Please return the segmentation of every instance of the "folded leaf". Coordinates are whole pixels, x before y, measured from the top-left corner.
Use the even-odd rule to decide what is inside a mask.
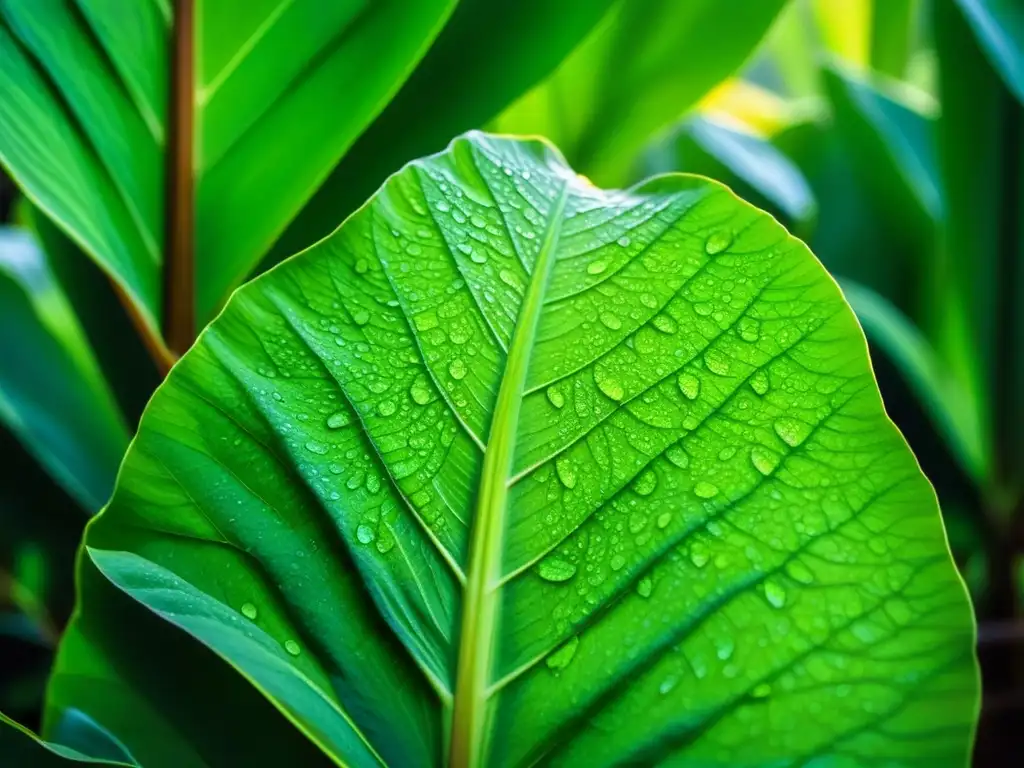
[[[86,535],[89,557],[115,585],[228,660],[330,757],[347,765],[470,765],[832,762],[849,766],[879,756],[957,766],[967,759],[978,692],[970,607],[946,546],[934,494],[881,405],[860,329],[836,286],[804,246],[771,219],[705,178],[667,175],[624,192],[603,192],[574,174],[548,145],[473,135],[397,174],[331,237],[240,290],[155,394],[124,464],[113,500]],[[101,603],[83,601],[78,621],[100,623]]]
[[[74,763],[84,763],[119,766],[136,766],[133,761],[90,757],[74,749],[58,744],[43,741],[26,729],[0,713],[0,752],[3,756],[6,764],[12,766],[31,766],[35,768],[61,768]]]

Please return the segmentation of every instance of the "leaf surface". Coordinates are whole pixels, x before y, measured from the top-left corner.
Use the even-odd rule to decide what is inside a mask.
[[[958,766],[969,752],[977,689],[970,607],[948,553],[933,492],[881,406],[860,329],[837,288],[806,248],[771,219],[705,178],[666,175],[624,192],[604,192],[574,174],[548,145],[473,134],[398,173],[332,236],[239,291],[154,397],[126,459],[113,500],[86,535],[90,559],[116,586],[229,661],[335,761],[351,765],[468,765],[829,762],[849,766],[876,756]],[[84,599],[78,622],[103,608]]]

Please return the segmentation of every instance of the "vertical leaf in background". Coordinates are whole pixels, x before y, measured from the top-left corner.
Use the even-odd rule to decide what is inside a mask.
[[[627,181],[638,149],[656,132],[671,125],[713,87],[735,71],[746,61],[784,5],[785,0],[695,0],[683,3],[672,0],[631,0],[619,3],[550,78],[510,108],[491,125],[495,130],[511,133],[542,134],[560,146],[578,170],[604,185],[620,185]]]
[[[8,228],[0,229],[0,328],[18,330],[0,335],[0,416],[60,483],[90,512],[98,511],[107,498],[128,440],[128,431],[81,328],[67,300],[52,277],[43,254],[26,231]]]
[[[887,76],[900,79],[905,75],[910,59],[913,42],[916,37],[922,0],[872,0],[872,14],[870,36],[870,61],[872,69]]]
[[[1015,96],[1019,102],[1024,103],[1024,5],[1017,0],[955,0],[964,17],[971,27],[981,47],[993,67],[1001,76],[1006,86]]]
[[[548,0],[462,0],[433,46],[402,89],[341,162],[271,250],[265,266],[269,266],[325,237],[390,175],[411,159],[442,149],[454,135],[481,126],[552,71],[604,15],[615,0],[577,0],[555,3]]]
[[[730,185],[743,198],[778,215],[796,235],[805,235],[813,225],[818,207],[809,185],[800,170],[781,152],[766,139],[705,117],[694,117],[685,122],[651,150],[649,170],[653,173],[681,171],[704,175]]]
[[[1024,141],[1024,107],[990,64],[985,44],[979,41],[957,3],[935,3],[935,31],[940,63],[940,87],[944,113],[938,125],[943,192],[947,200],[947,215],[938,252],[933,286],[935,313],[926,319],[940,355],[961,381],[986,428],[995,453],[996,467],[989,477],[1008,498],[989,500],[999,506],[1012,502],[1012,494],[1020,492],[1023,466],[1014,458],[1021,455],[1021,431],[1012,414],[1020,414],[1021,368],[1019,350],[1022,342],[1019,303],[1021,280],[1021,200],[1024,195],[1024,163],[1021,146]]]
[[[4,26],[0,25],[0,156],[0,161],[32,202],[47,212],[117,283],[135,307],[143,325],[151,336],[158,336],[160,305],[159,273],[160,253],[148,248],[122,196],[85,137],[74,125],[73,119],[24,46]],[[0,8],[5,19],[9,13],[30,9],[34,4],[4,0]]]

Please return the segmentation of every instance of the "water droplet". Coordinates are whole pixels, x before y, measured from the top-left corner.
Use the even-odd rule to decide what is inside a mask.
[[[744,317],[738,322],[738,331],[740,338],[747,342],[751,343],[755,342],[759,339],[760,331],[760,324],[756,319]]]
[[[661,695],[666,695],[675,688],[679,681],[678,677],[673,675],[668,677],[660,683],[658,690]]]
[[[449,373],[454,380],[461,380],[467,375],[467,365],[460,359],[454,359],[449,365]]]
[[[547,657],[546,662],[547,667],[553,670],[563,670],[570,664],[576,652],[579,642],[578,636],[574,636],[559,648]]]
[[[651,579],[649,576],[645,576],[637,583],[636,590],[640,597],[646,598],[650,596],[652,592],[653,584]]]
[[[751,696],[756,699],[761,699],[769,697],[771,695],[772,689],[771,685],[767,683],[761,683],[754,687],[751,692]]]
[[[438,211],[444,212],[448,212],[451,208],[450,204],[443,200],[438,202],[436,206]]]
[[[587,272],[591,275],[597,275],[603,273],[607,267],[607,263],[603,261],[593,261],[587,267]]]
[[[692,563],[698,568],[702,568],[710,561],[710,554],[707,549],[706,545],[700,542],[696,542],[690,546],[690,558]]]
[[[776,433],[785,443],[792,447],[796,447],[806,438],[808,431],[806,425],[794,419],[786,418],[782,418],[775,421],[773,426]]]
[[[751,388],[759,395],[765,395],[768,391],[770,386],[768,376],[766,372],[762,370],[758,370],[751,376],[750,383]]]
[[[599,316],[601,323],[611,330],[617,330],[621,328],[622,324],[621,319],[613,313],[609,312],[602,312]]]
[[[725,230],[718,230],[710,235],[705,242],[705,252],[709,255],[715,255],[727,249],[732,243],[732,234]]]
[[[551,404],[553,406],[557,409],[561,409],[565,403],[564,395],[553,386],[546,389],[546,394],[547,398]]]
[[[368,271],[369,265],[366,259],[358,259],[356,262],[354,267],[356,272],[359,274],[364,274]]]
[[[370,314],[366,309],[359,309],[352,312],[352,320],[359,326],[364,326],[369,322]]]
[[[764,592],[766,600],[775,608],[780,608],[784,606],[786,601],[786,593],[784,587],[776,581],[769,579],[764,583]]]
[[[459,251],[465,255],[472,255],[474,250],[473,246],[467,243],[460,243],[455,246]]]
[[[624,567],[626,562],[626,558],[620,554],[616,554],[611,558],[610,562],[610,566],[613,571],[619,571]]]
[[[647,470],[640,475],[634,483],[633,490],[638,494],[642,496],[646,496],[652,493],[657,486],[658,481],[657,476],[653,471]]]
[[[425,379],[417,378],[410,387],[410,395],[414,402],[420,405],[424,405],[431,401],[432,393],[428,383]]]
[[[609,398],[616,401],[620,401],[624,396],[624,391],[622,385],[606,371],[602,369],[595,370],[595,380],[599,389]]]
[[[757,471],[764,475],[768,475],[772,473],[779,463],[779,457],[774,451],[758,446],[752,449],[750,454],[751,462]]]
[[[425,312],[414,317],[414,324],[417,330],[423,332],[428,331],[438,326],[438,321],[436,315],[432,312]]]
[[[692,373],[684,371],[680,373],[677,379],[678,386],[682,394],[689,400],[694,400],[699,396],[701,383],[698,377]]]
[[[570,459],[565,456],[560,456],[556,461],[556,473],[561,483],[568,489],[574,488],[576,481],[576,475]]]
[[[330,429],[342,429],[350,423],[350,418],[345,412],[337,412],[327,417],[326,426]]]
[[[653,318],[652,325],[659,331],[666,334],[672,334],[676,332],[678,328],[678,325],[674,318],[666,314],[659,314]]]
[[[569,562],[556,557],[549,556],[540,562],[538,566],[538,573],[540,577],[547,581],[554,582],[563,582],[569,580],[575,575],[577,569],[575,565]]]
[[[718,459],[723,462],[729,460],[736,454],[737,450],[734,446],[727,446],[720,451],[718,455]]]
[[[663,529],[667,527],[670,523],[673,515],[669,512],[662,512],[658,517],[656,521],[658,528]]]
[[[715,485],[705,481],[700,481],[695,484],[693,491],[700,498],[708,499],[712,498],[718,494],[719,490]]]
[[[477,228],[484,228],[487,222],[480,216],[476,214],[470,216],[470,221],[473,226]]]
[[[248,620],[255,620],[258,614],[258,610],[254,604],[250,602],[246,602],[241,607],[241,612]]]
[[[386,417],[393,415],[397,411],[397,406],[395,402],[391,400],[387,400],[380,403],[378,407],[378,411],[381,416]]]
[[[297,642],[293,640],[287,640],[284,645],[284,647],[287,653],[292,656],[299,656],[301,652],[301,649]]]
[[[814,576],[810,569],[803,563],[798,560],[794,560],[787,564],[786,571],[789,576],[796,581],[803,584],[811,584],[814,580]]]
[[[370,544],[376,537],[374,528],[366,524],[362,524],[357,527],[356,536],[358,541],[363,544]]]
[[[734,639],[726,636],[718,639],[715,644],[716,646],[716,654],[719,660],[728,660],[733,654],[735,647]]]
[[[312,453],[319,455],[325,455],[329,449],[327,445],[311,440],[305,443],[305,448]]]
[[[681,469],[687,468],[689,464],[689,457],[686,451],[679,445],[677,444],[670,447],[666,450],[666,457],[672,464]]]
[[[709,371],[717,375],[723,376],[728,375],[730,368],[730,362],[728,357],[718,350],[708,350],[704,355],[704,362]]]
[[[624,247],[628,247],[631,242],[630,238],[627,236],[623,236],[618,238],[617,242],[619,246]]]
[[[410,243],[406,249],[406,253],[412,256],[417,256],[422,254],[422,247],[415,243]]]
[[[521,290],[522,287],[518,279],[515,274],[508,270],[502,269],[499,273],[499,277],[502,282],[516,290]]]
[[[486,263],[487,259],[487,254],[480,250],[474,249],[470,255],[471,262],[478,264],[482,264]]]

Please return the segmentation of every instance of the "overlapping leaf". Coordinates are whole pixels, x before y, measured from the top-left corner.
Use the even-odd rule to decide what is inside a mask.
[[[545,145],[473,135],[401,172],[331,237],[240,291],[156,394],[129,453],[114,498],[86,536],[91,559],[121,590],[198,639],[244,675],[335,761],[350,765],[454,764],[523,765],[683,761],[708,764],[927,759],[934,765],[962,765],[968,754],[977,689],[970,610],[945,544],[934,495],[899,434],[884,415],[860,330],[835,286],[809,252],[772,220],[710,181],[686,176],[662,177],[626,192],[601,192],[580,179]],[[102,605],[85,595],[73,636],[102,650]],[[65,649],[55,687],[75,675],[75,657]],[[66,689],[60,706],[85,707]]]

